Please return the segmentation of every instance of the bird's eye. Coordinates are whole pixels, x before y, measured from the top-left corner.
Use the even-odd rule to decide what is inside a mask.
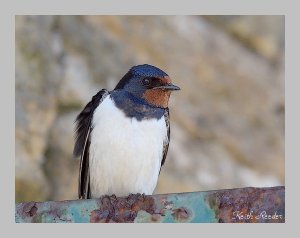
[[[142,81],[143,85],[146,86],[150,86],[151,84],[151,79],[149,78],[144,78]]]

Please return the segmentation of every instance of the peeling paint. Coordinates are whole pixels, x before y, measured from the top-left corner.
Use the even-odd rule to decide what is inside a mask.
[[[268,222],[278,223],[285,222],[285,195],[284,187],[262,188],[254,188],[250,187],[248,188],[229,190],[217,191],[209,193],[206,198],[212,209],[216,210],[216,217],[220,223],[224,222],[243,223],[270,223]],[[271,217],[269,220],[269,215]]]
[[[271,188],[246,188],[199,192],[172,194],[167,194],[148,196],[137,194],[132,194],[126,197],[104,196],[98,199],[94,199],[65,201],[33,202],[16,204],[15,219],[17,223],[104,223],[179,223],[177,222],[200,223],[262,223],[267,222],[280,223],[285,222],[285,187],[273,187]]]

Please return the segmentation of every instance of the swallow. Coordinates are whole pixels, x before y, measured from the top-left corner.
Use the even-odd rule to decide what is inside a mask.
[[[75,122],[75,143],[73,153],[76,157],[80,156],[78,195],[80,199],[97,198],[107,195],[124,196],[131,194],[140,194],[151,195],[156,187],[161,168],[165,162],[170,140],[170,118],[168,104],[171,92],[180,88],[173,84],[167,73],[152,65],[145,64],[132,67],[122,78],[111,92],[103,88],[98,92],[77,116]]]

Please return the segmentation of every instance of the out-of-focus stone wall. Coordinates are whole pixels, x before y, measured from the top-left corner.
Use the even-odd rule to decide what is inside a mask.
[[[251,186],[272,186],[284,184],[284,113],[285,109],[284,92],[284,16],[84,16],[16,16],[16,148],[16,202],[27,201],[63,200],[76,198],[79,160],[72,157],[74,139],[73,134],[75,117],[96,92],[104,88],[112,90],[120,78],[134,65],[146,63],[155,65],[168,73],[173,80],[182,90],[173,94],[170,101],[171,123],[171,141],[167,160],[161,172],[158,185],[155,193],[166,193],[207,190]]]

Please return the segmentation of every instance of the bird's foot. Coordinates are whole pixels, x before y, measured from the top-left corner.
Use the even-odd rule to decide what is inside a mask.
[[[114,194],[110,194],[112,195],[102,195],[98,198],[101,199],[106,198],[113,199],[117,199],[116,195]]]
[[[104,195],[100,196],[101,203],[108,206],[108,205],[112,205],[117,199],[116,195],[114,194],[110,195]]]
[[[146,198],[146,196],[143,192],[143,194],[137,193],[136,194],[130,193],[127,197],[126,199],[128,206],[133,206],[135,204],[140,204],[144,202]]]
[[[109,196],[111,200],[116,201],[117,200],[117,196],[114,194],[113,194]]]
[[[135,194],[131,193],[127,196],[127,200],[145,200],[146,196],[145,193],[141,194],[142,193],[137,193]]]
[[[109,195],[104,195],[100,196],[99,200],[100,199],[102,204],[106,205],[110,205],[111,203],[111,199]]]
[[[144,200],[146,197],[145,193],[142,193],[141,195]]]

